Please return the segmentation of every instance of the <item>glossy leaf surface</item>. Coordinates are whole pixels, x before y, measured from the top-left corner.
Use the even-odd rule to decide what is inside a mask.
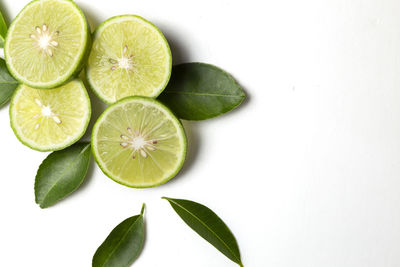
[[[35,195],[36,203],[40,205],[41,208],[46,208],[53,205],[73,192],[81,185],[85,178],[88,170],[91,156],[90,144],[85,142],[86,143],[79,143],[60,151],[53,152],[43,161],[38,170],[35,182]]]
[[[204,120],[212,118],[228,112],[240,105],[245,98],[245,93],[239,85],[230,74],[215,66],[203,63],[184,63],[173,67],[170,81],[167,87],[159,97],[159,99],[172,109],[180,119],[191,120]]]
[[[145,236],[143,213],[144,211],[144,204],[140,215],[133,216],[125,220],[115,227],[98,249],[93,257],[92,266],[95,267],[128,267],[136,260],[142,250]]]
[[[5,61],[2,59],[0,59],[0,107],[7,103],[10,99],[11,98],[13,93],[17,87],[18,86],[18,82],[12,77],[7,68],[6,65]]]
[[[238,245],[234,236],[227,226],[214,212],[207,207],[203,205],[189,200],[168,198],[164,197],[164,199],[168,200],[172,207],[185,223],[227,257],[241,266],[243,266]]]
[[[7,32],[7,25],[5,21],[4,17],[0,11],[0,48],[3,48],[4,46],[4,44]]]

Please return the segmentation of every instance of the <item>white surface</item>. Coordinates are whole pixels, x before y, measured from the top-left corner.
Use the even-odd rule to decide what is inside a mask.
[[[7,107],[0,109],[0,139],[2,170],[0,185],[1,218],[0,223],[1,266],[90,266],[93,253],[114,226],[127,217],[139,212],[142,201],[147,203],[147,238],[144,250],[134,266],[159,267],[218,267],[235,265],[198,236],[181,221],[161,196],[185,198],[206,204],[224,219],[238,239],[245,267],[273,266],[278,267],[340,266],[345,267],[400,267],[400,125],[400,1],[356,0],[216,1],[212,0],[196,1],[127,1],[123,0],[101,1],[78,0],[79,4],[95,25],[111,16],[128,13],[139,14],[158,25],[171,43],[175,62],[198,61],[213,63],[232,73],[250,95],[248,101],[237,111],[219,118],[199,123],[185,123],[190,139],[189,161],[181,175],[164,186],[152,189],[137,190],[124,187],[108,179],[95,166],[84,187],[52,208],[41,210],[34,202],[33,186],[36,169],[46,154],[33,151],[19,143],[10,130]],[[22,0],[2,1],[11,18],[27,3]]]

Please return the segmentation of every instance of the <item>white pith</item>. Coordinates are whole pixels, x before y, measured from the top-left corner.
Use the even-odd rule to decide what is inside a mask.
[[[127,129],[127,133],[125,134],[121,134],[121,142],[120,144],[123,149],[132,149],[133,155],[131,156],[135,159],[138,154],[144,158],[147,158],[149,151],[155,151],[156,149],[157,140],[148,139],[146,135],[138,131],[133,131],[129,126]]]
[[[134,64],[133,60],[134,56],[131,54],[132,55],[128,55],[128,47],[126,44],[123,49],[122,57],[116,59],[110,58],[109,61],[110,62],[112,66],[111,69],[112,71],[116,69],[123,69],[128,72],[128,71],[132,71],[134,68]]]
[[[53,56],[54,52],[54,50],[58,47],[58,43],[56,39],[59,34],[59,32],[58,31],[54,31],[50,32],[49,27],[45,24],[43,24],[42,27],[36,26],[34,32],[28,36],[33,40],[33,45],[37,47],[39,51],[41,51],[51,57]]]
[[[58,115],[55,114],[52,110],[50,106],[47,106],[43,104],[42,103],[39,99],[35,99],[35,103],[41,108],[41,113],[36,114],[33,118],[35,119],[42,118],[51,118],[55,123],[59,124],[63,123],[62,122]],[[35,126],[35,130],[39,129],[40,126],[43,121],[44,120],[40,120]]]

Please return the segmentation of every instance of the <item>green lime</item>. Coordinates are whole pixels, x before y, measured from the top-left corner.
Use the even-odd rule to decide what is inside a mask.
[[[86,21],[82,12],[74,2],[69,0],[35,0],[28,4],[18,15],[11,24],[6,39],[5,48],[5,58],[9,69],[13,76],[22,83],[35,88],[53,88],[59,86],[64,83],[77,73],[83,65],[85,54],[90,43],[90,35]]]
[[[10,116],[11,126],[15,134],[20,141],[31,148],[40,151],[51,151],[60,150],[71,145],[80,139],[85,132],[90,120],[91,112],[91,107],[89,98],[86,90],[83,84],[80,80],[72,80],[72,81],[60,87],[50,90],[34,89],[25,85],[20,85],[15,92],[10,105]]]
[[[172,59],[169,46],[165,38],[158,28],[149,22],[140,17],[133,15],[124,15],[111,18],[102,23],[95,32],[92,49],[90,53],[87,69],[88,82],[96,94],[105,102],[109,104],[113,103],[127,96],[138,96],[157,97],[163,90],[166,86],[170,78],[172,63]]]
[[[107,108],[95,124],[92,134],[92,150],[98,164],[105,174],[117,182],[130,187],[143,188],[156,186],[166,182],[176,175],[182,166],[186,155],[186,138],[184,130],[180,122],[167,107],[152,98],[135,96],[125,98]]]

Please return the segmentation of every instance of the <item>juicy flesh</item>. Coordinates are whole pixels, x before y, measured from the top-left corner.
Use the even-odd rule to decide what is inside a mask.
[[[67,1],[43,0],[30,5],[22,16],[16,22],[13,30],[8,38],[10,40],[7,51],[12,69],[20,76],[31,82],[40,83],[44,83],[58,79],[69,73],[74,65],[82,55],[84,43],[84,38],[83,33],[85,26],[83,19],[76,10],[75,11]]]
[[[79,82],[73,81],[58,88],[50,90],[33,89],[24,85],[17,91],[17,95],[14,101],[15,108],[14,123],[22,138],[29,143],[42,147],[50,147],[54,145],[66,143],[76,138],[84,129],[88,116],[88,101],[84,93],[84,89]]]
[[[170,119],[167,114],[155,107],[146,105],[142,103],[128,103],[121,107],[115,108],[104,117],[99,126],[94,138],[99,158],[105,171],[112,174],[114,178],[128,185],[145,187],[151,185],[157,184],[169,176],[177,167],[180,163],[184,149],[182,142],[182,138],[181,130],[177,124]]]
[[[138,19],[133,18],[132,20],[124,20],[107,25],[98,33],[98,37],[95,39],[89,59],[88,75],[91,82],[100,95],[108,102],[113,102],[127,96],[139,95],[144,96],[155,96],[162,90],[169,76],[170,68],[170,59],[169,48],[162,36],[157,30]]]

